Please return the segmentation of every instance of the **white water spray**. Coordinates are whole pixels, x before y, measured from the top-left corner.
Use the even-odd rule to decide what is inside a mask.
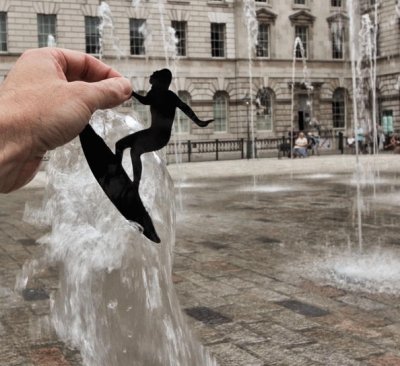
[[[144,168],[140,188],[140,194],[147,209],[152,217],[162,242],[159,246],[150,242],[118,212],[103,192],[89,169],[78,139],[54,151],[47,167],[48,184],[45,188],[44,200],[40,208],[26,207],[25,218],[34,224],[44,224],[51,227],[51,231],[39,241],[46,247],[45,255],[40,260],[40,265],[27,265],[18,282],[23,288],[31,271],[46,265],[58,265],[60,272],[60,285],[51,303],[52,322],[60,339],[70,345],[79,349],[85,366],[124,366],[128,365],[215,366],[215,362],[193,337],[182,314],[172,282],[172,257],[175,238],[175,218],[173,185],[163,160],[155,153],[143,155]],[[90,123],[112,149],[118,139],[142,128],[134,119],[116,114],[111,111],[97,111]],[[132,176],[131,160],[127,156],[124,162],[128,175]]]
[[[294,43],[293,50],[292,73],[292,78],[291,101],[291,140],[291,158],[293,158],[293,146],[294,124],[294,108],[295,92],[296,70],[296,62],[298,58],[297,50],[300,50],[300,53],[303,66],[303,77],[302,82],[306,89],[311,111],[312,111],[312,105],[311,96],[313,89],[310,79],[309,71],[307,67],[305,52],[303,44],[300,38],[296,36]]]
[[[47,40],[47,47],[55,47],[57,46],[55,38],[52,34],[49,34]]]
[[[99,29],[100,37],[100,48],[99,53],[101,57],[104,53],[105,45],[107,40],[109,40],[118,58],[124,57],[125,53],[121,48],[119,44],[119,40],[114,31],[114,26],[112,12],[108,4],[104,1],[102,1],[98,8],[98,15],[100,19]]]
[[[250,121],[251,135],[252,147],[251,152],[252,158],[255,158],[255,136],[254,115],[253,108],[254,110],[253,95],[253,77],[252,68],[253,56],[255,52],[256,47],[258,43],[258,22],[256,14],[256,6],[254,0],[244,0],[243,5],[243,11],[245,18],[246,22],[248,54],[248,67],[249,89],[249,94],[250,102],[249,106],[250,110]]]

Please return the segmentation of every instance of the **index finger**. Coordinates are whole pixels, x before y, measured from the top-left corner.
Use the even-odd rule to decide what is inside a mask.
[[[110,67],[94,57],[84,53],[76,51],[58,48],[51,48],[50,51],[58,64],[60,66],[68,81],[78,81],[95,82],[106,79],[116,77],[121,77],[122,75]]]

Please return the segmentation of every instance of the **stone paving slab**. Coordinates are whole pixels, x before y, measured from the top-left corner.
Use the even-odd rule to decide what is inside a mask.
[[[306,259],[313,261],[326,254],[325,247],[333,248],[354,238],[354,212],[353,208],[354,186],[348,184],[354,164],[353,157],[334,157],[330,156],[295,161],[266,159],[254,161],[185,164],[179,169],[185,177],[184,186],[174,166],[169,166],[177,185],[182,184],[181,193],[182,210],[177,213],[178,221],[173,280],[183,309],[189,322],[198,336],[217,358],[221,366],[266,366],[270,365],[339,366],[400,366],[400,313],[399,296],[351,291],[320,282],[298,271]],[[45,176],[41,175],[30,187],[8,195],[0,195],[0,366],[82,366],[79,354],[59,342],[49,323],[49,300],[27,299],[14,292],[15,279],[25,261],[41,253],[42,248],[35,241],[47,231],[21,222],[25,202],[40,199]],[[383,248],[399,244],[396,240],[400,218],[392,209],[384,205],[376,206],[377,213],[365,214],[365,231],[371,242],[380,240]],[[57,289],[57,270],[49,268],[41,272],[29,285],[48,294]],[[400,168],[400,158],[389,156],[378,157],[382,175]],[[321,181],[307,176],[323,172],[337,174],[336,178]],[[267,192],[268,186],[292,186],[296,190]],[[200,309],[205,316],[195,319],[187,309]],[[387,188],[396,191],[398,186],[394,185]],[[382,226],[386,236],[381,238]],[[259,176],[253,180],[255,170]]]

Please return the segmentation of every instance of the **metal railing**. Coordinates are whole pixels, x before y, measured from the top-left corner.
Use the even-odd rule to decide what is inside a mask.
[[[244,156],[244,138],[240,139],[231,139],[227,140],[223,139],[209,140],[192,141],[190,140],[167,144],[167,156],[175,155],[179,155],[186,156],[188,162],[191,162],[193,155],[202,154],[211,154],[215,155],[215,160],[219,160],[222,153],[228,153],[236,152],[240,153],[240,156],[243,160]]]
[[[178,142],[172,142],[167,145],[166,155],[170,158],[175,155],[179,156],[184,160],[189,162],[193,161],[195,156],[197,161],[202,160],[200,156],[210,159],[218,160],[223,159],[233,159],[232,153],[237,153],[236,158],[246,158],[247,145],[250,143],[243,138],[238,139],[221,139],[193,141],[189,140]],[[346,145],[345,138],[342,132],[328,131],[323,131],[319,136],[318,148],[320,152],[325,151],[334,152],[344,154]],[[290,140],[288,136],[268,138],[256,138],[254,141],[254,148],[255,158],[260,157],[263,151],[266,152],[276,151],[277,155],[283,144],[290,144]]]

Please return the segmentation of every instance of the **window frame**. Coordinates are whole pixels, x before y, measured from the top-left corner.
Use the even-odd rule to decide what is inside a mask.
[[[6,12],[0,12],[0,53],[7,53],[8,51],[8,13]],[[4,23],[4,29],[1,28]],[[2,35],[4,35],[4,39],[2,39]]]
[[[333,60],[344,60],[345,56],[345,27],[339,23],[337,22],[333,22],[335,23],[332,23],[330,28],[331,40],[331,55]],[[340,49],[337,48],[336,39],[337,35],[335,35],[334,31],[334,27],[337,25],[340,32]]]
[[[304,52],[304,59],[308,60],[309,56],[309,47],[310,37],[309,32],[310,34],[310,29],[309,25],[299,24],[295,24],[294,28],[294,32],[295,34],[294,39],[299,38],[300,38],[303,46]],[[305,43],[302,38],[298,36],[298,32],[296,32],[300,29],[305,29],[306,31],[305,33],[306,39]],[[296,49],[296,59],[302,59],[301,50],[300,46],[298,45]]]
[[[226,23],[219,23],[213,22],[210,27],[211,45],[211,57],[216,58],[226,58]],[[218,37],[216,38],[212,36],[217,34],[222,34],[221,38]],[[221,29],[213,30],[213,27],[220,28],[221,26]],[[218,44],[222,44],[222,49],[221,47],[217,47]]]
[[[40,48],[49,46],[48,45],[48,39],[49,35],[52,35],[57,41],[57,15],[55,14],[48,14],[38,13],[37,16],[38,39],[38,47]],[[49,31],[54,25],[54,32]],[[47,20],[53,20],[54,20],[54,24],[53,24]],[[45,22],[40,21],[42,20],[46,20]],[[45,29],[45,32],[42,32],[43,29]]]
[[[214,94],[213,101],[213,116],[214,120],[213,124],[215,133],[228,133],[229,113],[229,95],[224,91],[218,91]],[[224,113],[219,114],[220,111],[223,111]],[[223,99],[223,103],[219,102]],[[223,120],[223,123],[218,122]],[[221,124],[221,130],[219,127]],[[223,107],[218,110],[221,106]]]
[[[144,26],[145,28],[147,24],[146,19],[138,18],[129,18],[129,31],[130,53],[131,56],[142,56],[146,55],[145,40],[145,35],[139,30]],[[137,44],[134,42],[137,41]],[[131,51],[135,50],[135,52]]]
[[[256,47],[256,57],[259,58],[270,58],[270,54],[271,54],[270,50],[271,34],[271,27],[270,23],[259,21],[258,26],[258,34],[257,39],[258,41]],[[266,42],[266,54],[261,54],[259,53],[263,53],[264,47],[260,46],[261,41],[262,42]],[[261,27],[264,26],[268,29],[267,30],[266,32],[261,32]],[[260,35],[262,34],[266,34],[266,39],[261,39]]]
[[[336,130],[345,130],[347,125],[347,103],[346,90],[343,88],[337,88],[334,92],[332,96],[332,128]],[[338,95],[341,94],[343,99],[339,100],[338,101],[337,95]],[[343,122],[343,126],[339,126],[340,123],[336,123],[336,121],[341,121]],[[336,96],[336,101],[335,99]]]
[[[175,35],[178,41],[176,45],[177,56],[184,57],[188,56],[187,55],[187,21],[180,21],[175,20],[171,21],[171,26],[175,31]]]
[[[95,55],[99,55],[100,51],[101,51],[100,36],[99,26],[100,24],[100,17],[96,16],[85,16],[85,50],[87,54]],[[93,43],[89,42],[89,39],[91,42],[94,38],[95,42]],[[97,31],[93,33],[92,34],[93,30]],[[88,31],[92,31],[89,34]],[[94,52],[90,51],[93,49]]]

